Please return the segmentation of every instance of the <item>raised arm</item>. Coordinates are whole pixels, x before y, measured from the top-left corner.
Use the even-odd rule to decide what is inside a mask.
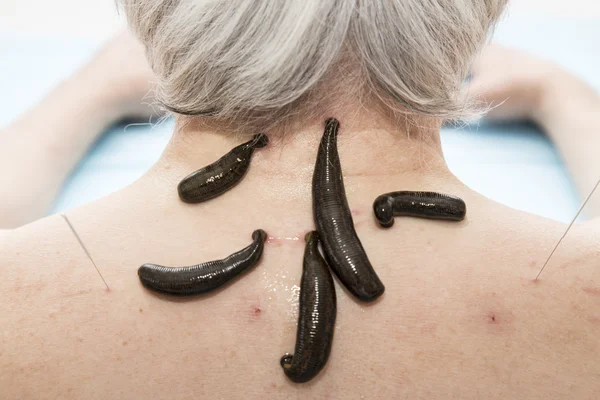
[[[539,125],[549,136],[560,152],[570,172],[582,198],[588,195],[600,177],[600,95],[584,82],[551,62],[534,57],[518,51],[497,46],[489,46],[475,64],[473,70],[473,78],[470,89],[473,95],[478,96],[496,106],[487,117],[494,120],[520,119],[529,120]],[[585,215],[589,218],[600,218],[600,193],[596,193],[585,210]]]
[[[0,132],[0,229],[14,228],[44,216],[51,206],[65,180],[74,167],[102,132],[118,119],[129,116],[149,117],[152,111],[142,100],[151,90],[152,75],[147,65],[141,48],[128,33],[122,33],[105,46],[91,62],[61,84],[37,105]]]

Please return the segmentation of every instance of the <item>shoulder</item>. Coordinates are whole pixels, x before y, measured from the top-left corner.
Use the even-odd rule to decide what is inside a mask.
[[[69,228],[60,216],[51,216],[14,230],[0,232],[0,263],[3,269],[3,278],[0,282],[0,298],[4,303],[12,301],[10,296],[18,291],[21,295],[26,288],[39,288],[38,282],[52,282],[58,278],[57,272],[64,268],[72,267],[81,258],[81,254],[70,234]]]

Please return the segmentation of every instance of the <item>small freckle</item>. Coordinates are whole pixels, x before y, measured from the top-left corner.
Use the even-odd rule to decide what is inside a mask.
[[[125,346],[129,345],[128,344],[128,342],[127,341],[123,341],[122,345]]]
[[[143,309],[141,308],[139,308],[139,313],[143,313]]]
[[[231,357],[235,357],[237,355],[236,351],[231,351],[230,354]]]
[[[153,341],[152,338],[148,338],[148,342],[152,342]]]
[[[69,393],[70,393],[74,390],[72,388],[68,388],[67,391]]]
[[[536,261],[531,261],[529,265],[531,266],[529,267],[535,267],[537,265]]]
[[[81,338],[76,339],[79,341],[77,342],[83,342],[83,339]]]
[[[122,360],[120,356],[117,356],[116,358],[115,356],[115,360],[120,361]]]

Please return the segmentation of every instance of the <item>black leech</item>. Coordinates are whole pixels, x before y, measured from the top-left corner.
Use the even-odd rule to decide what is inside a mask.
[[[297,383],[304,383],[314,378],[327,363],[330,353],[333,338],[336,315],[336,297],[334,284],[331,274],[325,261],[320,254],[318,248],[319,236],[317,232],[312,232],[306,235],[306,246],[304,256],[299,305],[299,315],[295,351],[293,355],[287,354],[282,357],[280,363],[287,377]]]
[[[319,149],[313,179],[313,214],[327,261],[340,280],[351,293],[362,301],[373,301],[383,294],[385,288],[375,272],[355,231],[354,224],[347,200],[344,185],[340,161],[337,149],[337,135],[340,123],[334,119],[328,119],[326,123],[326,128]]]
[[[432,192],[420,192],[400,191],[386,194],[379,196],[375,201],[373,205],[374,212],[379,224],[383,227],[388,228],[393,226],[395,216],[405,216],[441,220],[460,221],[464,220],[466,213],[466,205],[464,201],[458,197]]]
[[[187,203],[200,203],[219,196],[226,192],[239,183],[243,178],[249,167],[252,156],[255,149],[265,147],[268,143],[268,139],[266,135],[262,134],[258,134],[249,142],[239,145],[215,162],[191,174],[182,180],[178,186],[178,191],[180,199]]]
[[[222,260],[212,261],[189,267],[171,268],[150,264],[146,264],[139,268],[138,273],[141,283],[147,288],[154,291],[176,295],[193,295],[210,292],[222,286],[257,264],[261,257],[267,235],[263,230],[257,230],[252,233],[253,243],[240,251],[233,254]]]

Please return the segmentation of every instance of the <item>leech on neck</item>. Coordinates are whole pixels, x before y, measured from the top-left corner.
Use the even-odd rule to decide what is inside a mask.
[[[263,134],[257,134],[249,141],[237,146],[225,155],[215,162],[196,171],[184,178],[178,185],[178,191],[180,199],[187,203],[201,203],[220,196],[228,191],[241,182],[250,166],[254,150],[265,147],[269,142],[267,136]]]
[[[90,254],[80,237],[66,215],[63,213],[60,214],[65,221],[78,241],[80,245],[91,262],[105,285],[107,290],[111,290],[110,289],[106,281],[103,276]]]

